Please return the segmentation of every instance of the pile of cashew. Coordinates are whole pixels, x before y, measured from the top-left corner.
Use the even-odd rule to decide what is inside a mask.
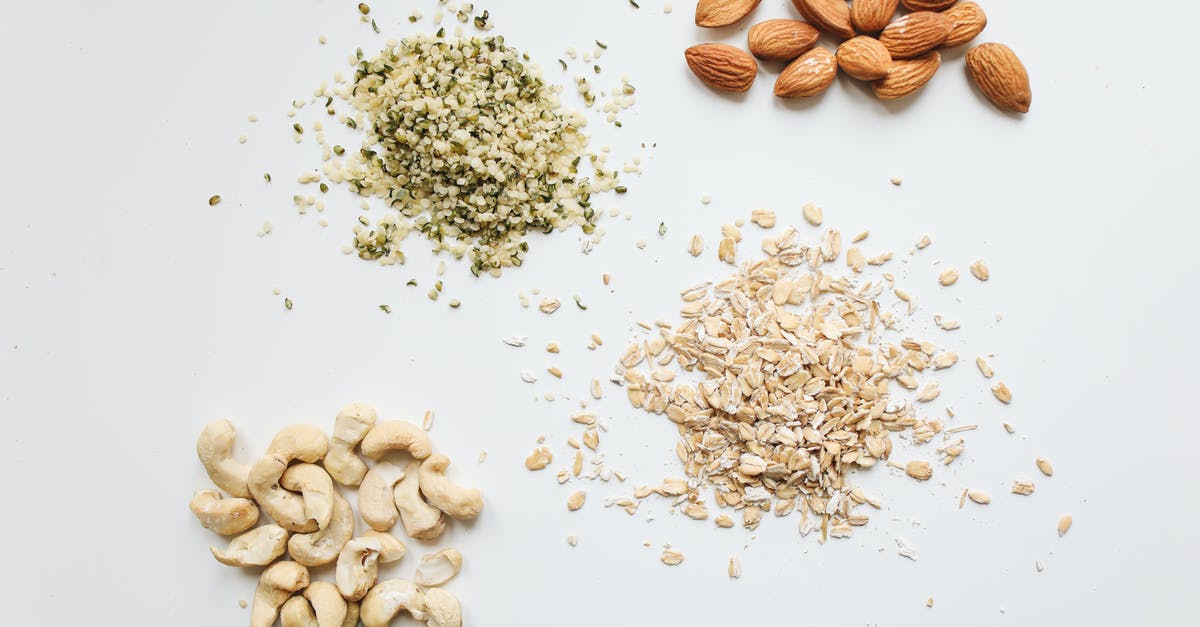
[[[483,501],[479,490],[460,486],[445,476],[450,460],[434,452],[428,436],[419,426],[403,421],[377,422],[376,410],[363,403],[351,403],[336,415],[332,437],[312,425],[299,424],[283,428],[271,441],[264,456],[249,464],[234,459],[235,428],[228,420],[218,420],[204,427],[197,441],[197,453],[210,479],[221,491],[209,489],[196,491],[189,507],[205,528],[231,538],[226,548],[210,547],[215,560],[234,567],[264,567],[254,596],[250,627],[270,627],[278,621],[285,627],[385,627],[402,611],[431,627],[462,627],[460,601],[439,587],[454,578],[462,568],[462,554],[451,547],[423,556],[414,573],[415,581],[379,578],[379,565],[401,561],[409,550],[391,531],[398,521],[408,537],[429,542],[441,536],[449,519],[472,520],[482,512]],[[334,484],[357,488],[358,512],[370,528],[356,536],[355,509]],[[311,580],[309,569],[333,564],[334,582]],[[412,460],[400,466],[384,459],[402,452]],[[357,448],[374,463],[370,466],[355,452]],[[271,519],[259,527],[260,518]]]

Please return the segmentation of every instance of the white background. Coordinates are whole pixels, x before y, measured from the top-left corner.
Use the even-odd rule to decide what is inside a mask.
[[[186,508],[191,492],[208,484],[192,448],[204,423],[225,416],[240,426],[239,455],[252,460],[277,428],[300,420],[328,427],[341,404],[372,401],[386,420],[436,411],[433,442],[455,460],[455,478],[484,489],[488,507],[475,525],[455,525],[444,539],[467,556],[463,573],[452,585],[471,625],[744,624],[817,625],[1192,624],[1197,492],[1190,462],[1199,433],[1194,400],[1197,139],[1194,37],[1178,30],[1200,19],[1195,3],[1163,2],[1131,15],[1128,3],[991,0],[985,40],[1006,42],[1022,56],[1033,78],[1033,110],[1022,119],[997,112],[972,89],[955,51],[922,95],[885,106],[846,77],[813,102],[784,103],[771,96],[772,67],[745,97],[715,96],[688,74],[681,50],[699,40],[742,43],[749,22],[794,14],[785,1],[767,0],[743,26],[713,32],[694,28],[687,1],[664,16],[661,1],[488,2],[497,32],[542,63],[552,81],[570,80],[556,65],[565,48],[606,40],[601,89],[628,73],[639,99],[618,130],[593,115],[594,147],[612,145],[614,163],[643,154],[644,176],[627,176],[628,195],[598,201],[633,213],[633,220],[606,220],[610,236],[585,257],[573,232],[534,238],[526,266],[499,279],[474,279],[460,263],[449,263],[441,302],[425,299],[436,262],[419,239],[408,241],[409,265],[384,269],[340,254],[359,203],[341,188],[329,193],[328,229],[294,211],[295,176],[320,160],[313,143],[292,144],[287,105],[342,69],[355,46],[375,51],[384,40],[358,21],[354,1],[171,2],[8,2],[0,20],[0,64],[4,78],[4,205],[0,219],[0,388],[4,623],[16,625],[245,625],[255,575],[220,566],[207,551],[223,540],[201,528]],[[847,235],[870,228],[866,252],[897,251],[891,269],[921,304],[908,331],[958,351],[965,359],[942,379],[943,396],[927,410],[958,409],[954,424],[979,423],[962,460],[921,485],[882,467],[860,478],[887,506],[851,539],[820,544],[797,536],[797,518],[767,518],[755,534],[667,515],[663,502],[649,502],[635,518],[601,506],[603,498],[676,473],[670,423],[630,408],[616,388],[596,408],[611,424],[601,449],[631,476],[627,485],[591,485],[585,510],[569,515],[552,473],[564,463],[572,402],[534,400],[547,390],[581,399],[592,376],[605,377],[640,319],[673,318],[678,288],[729,270],[714,260],[718,226],[770,206],[789,224],[810,199]],[[411,33],[410,8],[433,14],[432,2],[376,2],[384,36]],[[992,399],[970,358],[994,353],[993,364],[1016,398],[1007,408]],[[566,303],[553,317],[518,307],[516,293],[536,287]],[[548,471],[530,474],[521,464],[542,433],[559,456]],[[553,364],[567,376],[524,385],[517,372]],[[990,491],[993,505],[956,507],[965,485]],[[704,233],[710,248],[699,261],[683,253],[691,232]],[[994,279],[979,284],[964,271],[976,257],[987,258]],[[656,559],[666,542],[686,553],[684,564],[670,569]],[[948,264],[964,270],[959,286],[943,290],[934,278]],[[1038,479],[1032,498],[1007,494],[1016,475]],[[937,311],[962,320],[963,330],[945,334],[930,323]],[[407,577],[425,548],[410,542],[410,556],[389,574]],[[1032,461],[1042,454],[1056,463],[1054,479],[1038,477]],[[725,578],[726,559],[737,553],[745,566],[740,582]],[[749,259],[762,235],[750,225],[739,256]],[[1070,512],[1076,526],[1061,540],[1054,531],[1058,515]],[[896,556],[897,535],[918,548],[916,562]],[[923,232],[935,243],[911,259],[906,252]],[[523,350],[499,342],[513,334],[530,337]],[[592,331],[606,340],[594,353],[584,348]],[[310,126],[320,110],[309,106],[296,119]],[[254,232],[268,218],[276,230],[261,240]],[[540,350],[551,339],[565,347],[557,357]],[[898,448],[897,460],[931,454]]]

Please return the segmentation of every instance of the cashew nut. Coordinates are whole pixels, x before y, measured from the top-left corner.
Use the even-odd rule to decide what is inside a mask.
[[[307,569],[298,563],[290,561],[283,561],[272,565],[263,571],[255,592],[250,621],[251,627],[272,627],[280,608],[292,594],[308,586],[309,582],[309,574]]]
[[[413,538],[423,540],[432,540],[437,538],[443,533],[445,525],[445,517],[441,510],[431,506],[421,497],[419,479],[420,462],[411,462],[408,467],[405,476],[395,487],[394,498],[401,520],[407,534]]]
[[[415,582],[422,586],[440,586],[453,578],[460,572],[462,564],[462,555],[457,549],[449,548],[435,553],[423,556],[415,572]]]
[[[395,579],[383,581],[373,587],[362,601],[360,609],[360,619],[365,627],[387,627],[392,618],[402,611],[408,611],[413,618],[420,621],[425,619],[425,592],[410,581]]]
[[[357,627],[359,624],[359,617],[360,613],[359,604],[356,602],[347,602],[347,612],[345,620],[343,622],[341,627]]]
[[[335,419],[334,429],[329,449],[324,461],[324,466],[334,480],[343,485],[350,486],[358,486],[367,471],[367,466],[353,451],[376,423],[376,412],[372,407],[364,403],[352,403],[340,411]]]
[[[226,536],[238,534],[254,526],[258,522],[259,510],[253,501],[243,498],[224,499],[220,493],[214,490],[201,490],[196,493],[188,506],[204,527]]]
[[[387,462],[380,462],[369,470],[359,486],[358,499],[358,509],[362,518],[371,528],[381,531],[391,530],[399,515],[394,496],[394,486],[406,476],[405,470]]]
[[[234,426],[228,420],[219,419],[206,426],[198,437],[196,445],[197,454],[209,477],[217,487],[236,497],[249,498],[250,493],[246,484],[250,466],[233,459],[233,446],[236,434]]]
[[[280,480],[280,485],[289,491],[301,493],[305,512],[308,519],[316,521],[318,529],[323,529],[329,525],[333,510],[333,485],[329,474],[321,467],[314,464],[303,463],[291,466],[285,470]]]
[[[397,561],[403,558],[407,552],[407,548],[400,540],[390,533],[377,531],[372,529],[364,532],[362,537],[379,541],[381,548],[379,559],[379,563],[389,563]]]
[[[283,454],[269,454],[258,460],[252,467],[249,476],[248,486],[254,498],[270,518],[289,531],[307,533],[315,531],[319,528],[316,521],[309,518],[305,511],[305,503],[301,495],[283,489],[279,482],[288,465],[290,458]]]
[[[316,627],[341,627],[346,622],[348,611],[347,603],[338,590],[335,584],[323,581],[317,581],[310,584],[303,592],[304,596],[309,602],[315,613],[315,621]]]
[[[324,432],[315,426],[304,424],[297,424],[286,427],[278,432],[269,445],[266,452],[267,456],[278,454],[284,456],[289,463],[294,460],[298,460],[310,463],[315,463],[324,457],[328,449],[328,439]]]
[[[361,538],[356,538],[349,541],[339,555],[335,571],[335,581],[340,592],[345,599],[352,601],[360,601],[377,580],[377,563],[381,549],[380,543],[376,540]]]
[[[301,596],[291,596],[283,605],[280,611],[280,620],[282,627],[319,627],[312,607],[307,599]]]
[[[460,602],[453,595],[440,588],[432,588],[425,591],[425,605],[428,616],[426,623],[427,627],[461,627],[462,623]]]
[[[472,488],[464,488],[453,483],[446,478],[444,473],[450,462],[448,458],[440,454],[431,456],[422,462],[419,473],[420,488],[430,504],[456,519],[467,520],[476,518],[482,510],[483,504],[480,490]]]
[[[432,447],[427,435],[417,425],[404,421],[386,421],[378,424],[371,428],[362,441],[360,447],[362,452],[373,459],[379,459],[389,451],[398,450],[406,450],[414,458],[419,460],[424,459],[432,453]]]
[[[328,526],[313,533],[293,535],[288,542],[288,550],[292,558],[300,564],[310,567],[320,566],[334,561],[347,542],[354,536],[355,522],[353,507],[340,494],[333,491],[333,513]]]
[[[288,531],[276,525],[266,525],[247,532],[234,538],[225,550],[209,547],[213,555],[220,563],[232,566],[265,566],[283,554],[288,542]]]

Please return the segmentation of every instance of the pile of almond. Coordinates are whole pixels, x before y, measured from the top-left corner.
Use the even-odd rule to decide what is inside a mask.
[[[788,63],[775,81],[774,94],[782,98],[810,97],[824,92],[835,80],[839,69],[853,78],[870,82],[877,98],[891,100],[907,97],[925,86],[941,66],[939,49],[961,46],[975,39],[987,25],[986,15],[976,2],[953,0],[852,0],[791,0],[805,20],[773,19],[754,24],[748,31],[749,53],[731,45],[712,43],[700,44],[687,49],[685,56],[690,69],[704,84],[719,91],[746,92],[759,73],[756,59]],[[1025,114],[1032,100],[1029,79],[1021,60],[1005,45],[987,42],[974,47],[965,54],[968,72],[984,96],[1001,109]],[[761,0],[698,0],[695,17],[697,26],[717,28],[738,23],[756,8]],[[816,45],[822,33],[839,41],[836,52]],[[907,12],[896,18],[901,4]]]

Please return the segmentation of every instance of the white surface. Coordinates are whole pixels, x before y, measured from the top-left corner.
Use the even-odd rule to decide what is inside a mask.
[[[383,418],[416,418],[435,408],[434,444],[451,455],[460,480],[483,487],[489,503],[478,525],[454,525],[446,540],[466,555],[464,574],[452,584],[472,625],[739,624],[870,625],[1190,624],[1197,503],[1189,460],[1199,432],[1193,411],[1194,295],[1196,88],[1184,60],[1197,58],[1196,38],[1128,22],[1127,3],[986,2],[992,22],[983,39],[1009,43],[1033,74],[1034,111],[1022,120],[999,114],[973,93],[955,53],[923,94],[906,104],[883,106],[845,78],[815,103],[786,104],[772,99],[770,70],[745,98],[721,98],[698,86],[682,62],[682,49],[696,41],[744,38],[744,27],[712,34],[692,27],[689,1],[664,16],[661,2],[487,2],[500,34],[541,61],[556,82],[563,48],[606,40],[601,87],[626,72],[638,89],[638,104],[618,131],[594,118],[595,145],[612,144],[616,164],[646,141],[646,172],[617,203],[632,212],[589,257],[579,255],[575,233],[535,239],[527,265],[498,279],[475,279],[451,262],[442,302],[425,300],[435,262],[411,239],[408,267],[379,268],[339,253],[358,205],[343,189],[330,194],[327,230],[293,211],[294,176],[318,159],[313,143],[292,144],[286,106],[340,69],[355,46],[376,49],[383,40],[357,21],[353,2],[9,3],[0,22],[0,61],[5,77],[5,208],[0,213],[0,390],[6,491],[0,533],[8,542],[0,599],[11,625],[244,625],[255,579],[212,561],[206,548],[220,539],[200,528],[186,508],[190,492],[208,483],[193,453],[193,439],[206,421],[228,416],[240,427],[243,458],[257,454],[277,427],[300,420],[328,426],[340,405],[359,398],[376,404]],[[824,205],[828,223],[850,234],[869,227],[868,251],[905,250],[926,231],[935,245],[895,271],[922,303],[913,333],[940,340],[963,355],[932,412],[953,404],[962,423],[979,422],[963,460],[924,486],[881,468],[862,477],[888,504],[854,539],[821,545],[796,535],[797,518],[767,519],[755,535],[659,514],[652,524],[600,506],[603,497],[673,473],[673,429],[665,420],[631,410],[618,392],[596,407],[613,423],[603,450],[632,476],[627,486],[590,486],[586,509],[569,515],[551,472],[563,461],[572,403],[532,400],[545,389],[582,397],[591,376],[605,376],[639,319],[672,318],[677,288],[722,270],[713,258],[718,226],[763,205],[794,223],[807,199]],[[995,352],[994,364],[1017,398],[1009,408],[992,400],[969,358]],[[403,35],[413,5],[431,15],[432,2],[375,3],[385,35]],[[517,307],[516,293],[536,286],[566,302],[554,317]],[[521,462],[543,433],[560,456],[548,472],[528,473]],[[991,491],[994,504],[957,510],[958,491],[966,484]],[[1197,22],[1198,6],[1174,1],[1155,10],[1178,25]],[[950,291],[935,285],[935,260],[962,268],[965,278]],[[567,373],[563,381],[519,382],[522,367],[541,372],[553,362]],[[1017,474],[1039,480],[1035,497],[1014,497],[1005,488]],[[978,255],[988,259],[994,279],[982,286],[964,272]],[[704,233],[710,249],[700,262],[682,252],[691,232]],[[667,569],[656,558],[667,541],[687,553],[684,565]],[[937,310],[963,320],[953,335],[932,330],[929,319]],[[732,584],[724,575],[728,555],[741,554],[746,575]],[[1050,456],[1059,471],[1051,481],[1036,476],[1035,456]],[[760,6],[753,19],[791,15],[784,1]],[[1076,526],[1061,540],[1053,530],[1059,513],[1072,512]],[[919,562],[896,556],[897,534],[917,546]],[[412,543],[397,576],[409,576],[423,549]],[[499,343],[511,333],[530,336],[524,350]],[[594,353],[583,348],[593,330],[607,341]],[[550,339],[565,346],[553,359],[540,349]],[[276,226],[266,239],[253,235],[265,218]],[[761,236],[749,225],[743,258]],[[286,312],[272,287],[296,301]],[[590,306],[585,313],[570,303],[575,292]]]

